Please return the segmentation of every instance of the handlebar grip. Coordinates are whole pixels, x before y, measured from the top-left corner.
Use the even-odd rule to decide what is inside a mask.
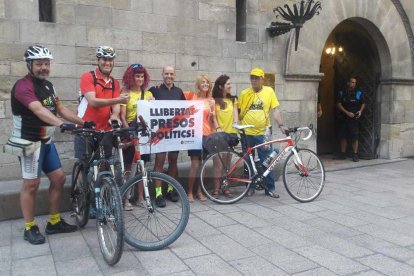
[[[142,116],[140,114],[138,117],[139,122],[144,125],[146,125],[146,123]]]
[[[114,129],[119,129],[121,127],[118,120],[111,120],[111,128]]]
[[[148,126],[147,124],[143,117],[140,114],[138,117],[139,123],[137,127],[137,131],[141,131],[141,135],[144,136],[148,136],[146,135],[147,133]]]
[[[77,129],[77,125],[75,124],[67,123],[63,123],[60,125],[60,129],[62,133],[66,131],[72,131],[76,129]]]

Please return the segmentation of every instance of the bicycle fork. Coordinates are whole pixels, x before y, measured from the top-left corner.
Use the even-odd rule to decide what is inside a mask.
[[[148,185],[148,175],[147,171],[145,167],[145,164],[143,160],[137,160],[137,162],[140,168],[142,175],[142,179],[144,192],[144,196],[148,211],[152,213],[154,210],[154,209],[151,203],[150,195]]]
[[[296,149],[296,148],[293,147],[292,150],[295,156],[294,160],[294,164],[297,169],[303,176],[307,176],[309,175],[309,171],[307,167],[303,164],[301,159],[300,158]]]
[[[99,172],[97,163],[96,165],[95,163],[93,167],[94,175],[93,189],[95,197],[96,213],[96,220],[98,220],[100,224],[101,223],[105,224],[107,223],[107,219],[112,219],[106,216],[108,211],[109,210],[105,210],[102,206],[101,191],[101,186],[100,179],[106,175],[107,176],[111,176],[111,174],[109,171],[105,171]],[[110,201],[113,198],[109,198]],[[113,202],[109,202],[110,205]],[[107,206],[108,209],[111,206]]]

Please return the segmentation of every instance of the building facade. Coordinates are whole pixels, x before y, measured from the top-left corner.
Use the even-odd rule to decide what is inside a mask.
[[[117,55],[114,76],[119,79],[128,64],[138,62],[148,67],[154,84],[161,82],[161,70],[164,65],[173,65],[177,70],[176,84],[184,89],[193,89],[196,76],[205,72],[213,80],[223,72],[232,78],[234,95],[249,85],[249,71],[255,67],[262,67],[270,77],[281,105],[281,110],[287,126],[298,126],[312,124],[317,127],[317,134],[307,145],[321,153],[334,153],[337,146],[334,101],[336,91],[341,87],[348,76],[355,73],[360,76],[359,84],[368,94],[367,111],[361,123],[362,127],[361,152],[367,158],[396,158],[414,155],[414,15],[414,3],[410,0],[320,0],[322,10],[301,27],[297,52],[295,49],[295,31],[271,38],[265,29],[276,19],[273,10],[276,6],[292,5],[300,1],[284,0],[28,0],[0,0],[0,129],[0,145],[4,144],[8,137],[12,126],[10,104],[10,91],[15,81],[27,73],[23,54],[28,45],[36,43],[49,47],[55,58],[51,67],[51,80],[66,105],[75,109],[80,75],[94,68],[96,61],[94,54],[95,47],[99,45],[111,45],[116,49]],[[56,133],[59,150],[65,166],[71,166],[73,153],[72,137]],[[0,168],[2,178],[12,178],[19,175],[16,158],[2,153]],[[327,54],[327,48],[340,47],[344,50],[336,55]],[[318,100],[322,104],[323,116],[318,120],[316,114]]]

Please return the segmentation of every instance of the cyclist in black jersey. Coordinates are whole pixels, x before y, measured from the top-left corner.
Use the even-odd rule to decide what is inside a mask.
[[[11,104],[14,125],[11,136],[35,142],[41,141],[40,147],[32,154],[19,157],[22,172],[23,184],[20,195],[20,202],[23,215],[26,225],[23,238],[32,244],[41,244],[45,242],[45,238],[40,232],[34,219],[36,195],[40,182],[42,170],[50,180],[49,197],[50,216],[45,230],[46,234],[66,233],[76,231],[77,227],[66,223],[60,216],[59,210],[65,179],[65,175],[60,162],[58,154],[52,139],[55,127],[62,126],[64,122],[57,115],[73,123],[89,127],[93,126],[93,122],[85,122],[73,112],[64,106],[56,94],[52,83],[47,80],[50,72],[50,62],[53,58],[52,54],[46,47],[35,45],[30,47],[25,51],[24,58],[29,72],[26,76],[16,82],[12,89],[11,96]]]

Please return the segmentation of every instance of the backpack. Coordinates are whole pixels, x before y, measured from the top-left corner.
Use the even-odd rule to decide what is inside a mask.
[[[355,100],[358,102],[360,102],[362,97],[362,92],[359,90],[357,90],[355,94]],[[344,114],[341,111],[337,110],[336,113],[336,117],[340,120],[344,120],[346,118]],[[342,99],[343,95],[343,91],[341,91],[343,90],[339,91],[339,95]]]
[[[358,103],[360,101],[362,96],[362,92],[359,90],[357,90],[355,94],[355,99]],[[341,91],[343,90],[339,91],[339,95],[342,99],[343,95],[343,91]]]
[[[92,75],[94,83],[94,86],[100,85],[103,89],[110,89],[106,87],[105,87],[100,83],[99,83],[95,73],[95,71],[90,71],[89,73]],[[115,88],[115,82],[113,77],[111,76],[110,76],[112,84],[112,87],[110,88],[112,91],[112,95],[113,95]],[[80,90],[79,92],[78,101],[78,105],[81,102],[84,97],[81,92]]]

